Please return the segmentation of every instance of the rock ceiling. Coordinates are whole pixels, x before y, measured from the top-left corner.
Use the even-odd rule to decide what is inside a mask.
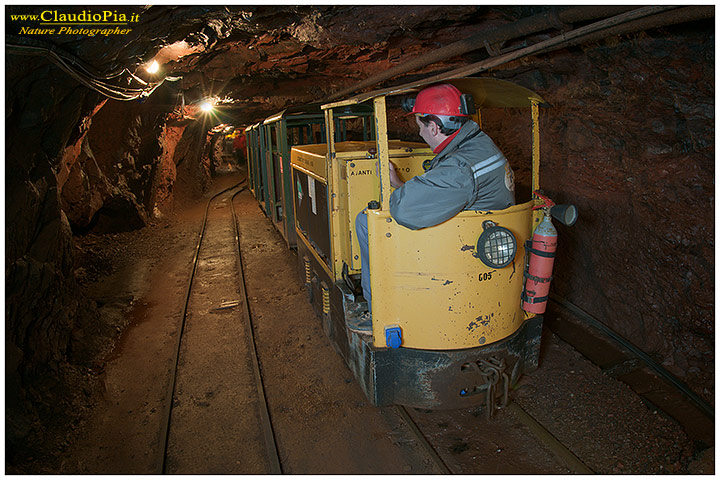
[[[543,10],[539,7],[430,6],[236,6],[63,7],[62,13],[68,15],[93,14],[110,9],[137,21],[129,34],[103,36],[71,35],[22,36],[21,42],[48,42],[92,67],[100,77],[125,68],[147,81],[156,82],[165,76],[177,81],[165,82],[171,91],[184,93],[188,103],[209,95],[227,99],[236,105],[240,122],[251,122],[273,113],[289,104],[310,102],[324,98],[330,93],[404,61],[468,36]],[[42,14],[48,7],[10,6],[9,12]],[[160,65],[160,72],[151,77],[142,66],[155,59]],[[449,69],[447,65],[437,63],[412,74]],[[467,62],[488,55],[483,51],[466,54]],[[10,25],[9,34],[19,33]],[[454,64],[462,63],[463,59],[454,58]]]

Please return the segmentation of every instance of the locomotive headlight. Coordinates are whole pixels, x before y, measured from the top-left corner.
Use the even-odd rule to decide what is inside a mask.
[[[502,268],[510,264],[515,257],[517,250],[517,243],[515,238],[511,231],[504,227],[499,226],[491,221],[487,221],[482,224],[485,229],[479,238],[476,246],[475,255],[487,266],[491,268]]]

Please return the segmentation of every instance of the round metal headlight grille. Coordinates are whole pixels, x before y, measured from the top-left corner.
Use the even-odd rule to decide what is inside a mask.
[[[476,254],[486,266],[493,268],[502,268],[510,264],[515,257],[517,246],[516,240],[513,234],[506,228],[495,225],[484,230],[478,240],[476,248]]]

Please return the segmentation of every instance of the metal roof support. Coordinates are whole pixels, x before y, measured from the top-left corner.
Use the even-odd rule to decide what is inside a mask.
[[[702,6],[692,6],[679,8],[632,21],[588,35],[570,42],[566,45],[562,45],[547,49],[546,52],[575,45],[594,41],[598,41],[611,36],[633,33],[635,32],[677,24],[711,18],[713,18],[715,14],[713,5],[704,5]]]
[[[386,105],[384,96],[374,98],[375,117],[377,136],[376,142],[377,146],[377,155],[380,171],[380,196],[381,194],[380,202],[383,210],[389,210],[390,187],[389,164],[388,138],[387,131]]]
[[[418,69],[427,65],[441,61],[490,45],[500,44],[509,40],[553,28],[566,29],[571,23],[604,18],[631,10],[632,6],[577,6],[558,11],[551,11],[524,18],[517,21],[450,44],[428,53],[412,59],[401,64],[372,76],[348,88],[331,95],[327,100],[333,100],[366,87],[371,86],[396,76]]]
[[[583,41],[589,35],[628,22],[676,8],[675,6],[653,6],[638,8],[634,10],[575,29],[567,33],[563,33],[533,45],[506,54],[491,58],[424,79],[419,85],[426,85],[443,81],[452,78],[464,77],[486,71],[492,68],[526,56],[542,53],[551,49],[567,46],[572,41]]]

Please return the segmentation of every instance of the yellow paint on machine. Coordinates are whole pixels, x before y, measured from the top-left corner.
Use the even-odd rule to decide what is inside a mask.
[[[487,345],[507,337],[516,331],[529,316],[522,311],[520,299],[523,283],[524,243],[531,235],[533,201],[499,211],[489,212],[465,211],[435,227],[413,231],[399,225],[391,217],[387,211],[377,210],[368,211],[372,296],[374,345],[385,345],[384,326],[396,324],[402,328],[403,347],[432,350],[462,349]],[[482,222],[490,220],[510,230],[515,236],[518,246],[514,262],[501,269],[492,269],[473,256],[479,236],[483,231]]]
[[[380,182],[376,173],[378,160],[374,158],[361,158],[357,159],[343,158],[338,155],[341,169],[344,169],[346,185],[341,185],[340,189],[347,192],[347,213],[344,217],[348,223],[344,226],[350,233],[349,238],[350,242],[348,254],[345,259],[352,273],[360,272],[360,252],[355,229],[355,219],[358,213],[367,207],[369,200],[380,200]],[[406,181],[415,176],[423,173],[422,162],[433,157],[428,147],[418,143],[390,141],[390,159],[394,164],[401,180]],[[374,142],[368,142],[368,149],[373,146]]]
[[[327,148],[327,144],[312,144],[299,147],[293,147],[291,150],[291,166],[313,177],[317,180],[327,183],[326,159]]]
[[[376,141],[346,141],[333,144],[335,157],[326,171],[326,161],[328,154],[327,143],[292,147],[291,160],[292,168],[299,170],[328,185],[331,204],[329,227],[332,237],[332,254],[331,265],[327,265],[333,272],[332,277],[336,280],[342,278],[342,264],[348,265],[349,273],[360,273],[360,252],[355,229],[355,216],[366,207],[370,200],[380,200],[380,181],[377,175],[378,165]],[[390,140],[388,144],[389,158],[395,164],[399,177],[405,181],[424,172],[423,162],[435,156],[425,144],[395,140]]]

